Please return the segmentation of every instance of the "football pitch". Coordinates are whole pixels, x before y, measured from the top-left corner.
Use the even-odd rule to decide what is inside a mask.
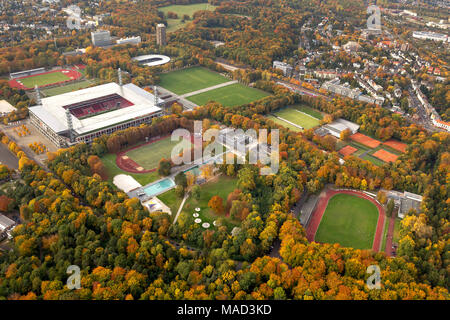
[[[83,81],[82,81],[57,87],[47,89],[43,89],[42,92],[48,97],[66,93],[86,88],[94,84],[95,84],[95,82],[90,80],[85,80]]]
[[[46,85],[60,82],[64,81],[71,80],[69,77],[61,72],[52,72],[50,73],[44,74],[18,79],[25,87],[30,88],[34,88],[36,84],[38,87]]]
[[[217,73],[201,67],[195,67],[186,69],[179,70],[163,74],[160,75],[160,86],[176,94],[180,95],[206,88],[230,81],[230,80]]]
[[[337,194],[330,199],[318,228],[315,238],[316,242],[329,243],[338,243],[345,247],[350,247],[358,249],[371,249],[372,247],[378,220],[378,210],[376,206],[368,200],[360,198],[356,196],[345,194]]]
[[[289,107],[288,107],[274,113],[274,115],[287,120],[306,129],[309,129],[318,126],[320,123],[319,119],[316,118],[308,114],[304,113],[300,111],[295,108]]]
[[[171,141],[170,136],[152,143],[141,146],[126,152],[126,156],[127,156],[146,170],[149,170],[157,168],[160,160],[163,158],[170,159],[171,157],[172,149],[181,142]],[[182,141],[183,150],[189,150],[191,146],[190,142],[186,140]]]
[[[270,95],[263,91],[254,88],[248,87],[238,83],[230,85],[188,97],[187,99],[199,105],[204,105],[210,101],[214,101],[219,103],[226,107],[230,107],[240,105],[247,104],[252,102],[263,98]]]

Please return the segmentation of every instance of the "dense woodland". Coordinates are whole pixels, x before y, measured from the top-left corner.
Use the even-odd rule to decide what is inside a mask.
[[[328,100],[296,95],[270,81],[265,69],[270,68],[271,61],[296,51],[295,34],[310,12],[298,13],[306,6],[319,13],[331,11],[349,19],[356,9],[347,1],[310,1],[269,2],[278,10],[267,9],[267,1],[225,2],[216,12],[202,12],[196,16],[188,32],[176,32],[170,35],[169,45],[160,50],[148,41],[137,47],[118,47],[108,50],[89,48],[86,56],[71,58],[62,56],[51,40],[0,51],[0,72],[43,66],[86,63],[88,76],[107,81],[115,80],[117,68],[130,72],[132,82],[142,86],[158,82],[161,68],[147,69],[130,62],[130,56],[152,52],[160,52],[175,57],[165,70],[197,63],[223,72],[213,61],[218,56],[240,64],[247,64],[256,70],[232,74],[235,77],[274,94],[252,104],[229,108],[213,103],[156,121],[152,125],[133,128],[97,139],[92,145],[81,144],[49,155],[48,172],[41,168],[4,136],[1,141],[18,156],[21,178],[15,191],[0,192],[0,197],[8,198],[8,207],[18,209],[24,223],[14,230],[13,252],[0,254],[0,299],[413,299],[449,299],[449,219],[450,135],[446,133],[431,133],[382,108],[339,98]],[[182,215],[176,225],[171,225],[168,214],[150,213],[135,199],[131,199],[103,178],[100,157],[109,152],[116,152],[149,136],[157,136],[179,127],[191,129],[193,120],[203,120],[204,125],[217,122],[242,129],[280,129],[280,171],[274,176],[260,176],[256,165],[220,165],[221,174],[237,177],[237,188],[227,197],[227,208],[242,220],[240,233],[233,237],[224,226],[205,231],[191,221],[192,217]],[[396,189],[424,194],[421,213],[411,212],[401,223],[398,257],[389,258],[383,253],[308,242],[303,227],[288,211],[305,191],[318,194],[327,183],[361,190]],[[294,133],[263,117],[270,112],[294,103],[303,103],[329,114],[327,121],[340,117],[359,123],[362,131],[381,140],[395,138],[409,144],[407,151],[397,162],[379,167],[355,157],[346,157],[344,166],[339,164],[339,155],[330,147],[325,153],[321,150],[327,142],[316,139],[312,131]],[[67,266],[80,265],[82,272],[82,289],[70,291],[65,285]],[[382,271],[382,290],[367,290],[366,267],[377,263]],[[6,95],[24,110],[28,102],[20,92],[9,91],[3,84],[2,95]],[[266,256],[276,238],[281,240],[281,259]],[[63,40],[75,47],[86,40],[86,35],[77,35]],[[168,239],[189,245],[197,250],[177,249]],[[227,40],[226,46],[215,49],[208,40]],[[133,29],[133,22],[125,19],[113,22]],[[221,13],[236,13],[225,19]],[[352,27],[341,21],[342,29]],[[237,25],[235,32],[226,31]]]

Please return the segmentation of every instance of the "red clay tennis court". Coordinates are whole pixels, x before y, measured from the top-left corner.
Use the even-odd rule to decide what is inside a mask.
[[[396,140],[391,139],[387,141],[383,143],[383,144],[396,150],[403,153],[406,152],[407,146],[407,144],[401,142]]]
[[[339,150],[338,152],[345,157],[346,156],[350,155],[357,151],[358,149],[355,148],[349,145],[348,145],[344,147]]]
[[[375,148],[379,146],[381,143],[381,142],[365,135],[360,133],[356,133],[350,136],[350,138],[354,141],[356,142],[364,145],[371,148]]]
[[[393,162],[397,160],[398,156],[387,151],[382,149],[379,150],[372,154],[375,157],[385,162]]]

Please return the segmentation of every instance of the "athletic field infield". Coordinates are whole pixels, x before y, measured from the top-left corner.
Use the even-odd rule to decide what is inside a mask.
[[[170,159],[172,150],[179,142],[175,142],[171,141],[171,136],[159,140],[152,143],[137,147],[126,152],[125,155],[136,163],[144,170],[150,170],[158,168],[159,161],[163,158]],[[183,146],[184,150],[188,150],[191,148],[191,144],[188,140],[183,140]]]
[[[161,74],[160,77],[160,86],[176,94],[181,95],[210,87],[230,81],[230,80],[219,74],[202,67],[194,67]]]
[[[329,199],[328,204],[321,220],[317,231],[315,235],[315,241],[325,243],[338,243],[345,247],[350,247],[358,249],[369,249],[373,248],[374,236],[377,228],[377,224],[379,213],[377,208],[373,203],[368,200],[357,197],[352,195],[340,193],[335,195]]]

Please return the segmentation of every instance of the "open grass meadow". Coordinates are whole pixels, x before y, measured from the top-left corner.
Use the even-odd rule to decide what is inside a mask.
[[[187,99],[199,105],[203,105],[211,101],[214,101],[219,103],[226,107],[231,107],[250,103],[261,99],[269,95],[269,93],[237,83],[230,85],[188,97]]]
[[[184,150],[189,150],[191,147],[191,143],[186,140],[180,142],[176,141],[171,141],[171,137],[166,137],[166,138],[159,140],[149,144],[144,145],[135,149],[126,152],[126,155],[146,170],[149,170],[157,168],[160,161],[163,158],[169,159],[171,157],[172,149],[181,142]]]
[[[216,6],[214,6],[208,3],[196,3],[198,4],[178,5],[172,5],[158,8],[159,11],[163,12],[165,17],[167,18],[167,13],[172,12],[176,13],[179,17],[176,19],[167,19],[168,23],[167,30],[169,32],[174,31],[183,27],[192,20],[194,13],[198,11],[205,10],[211,11],[215,10]],[[189,15],[190,19],[182,22],[184,14]]]
[[[220,176],[218,179],[207,183],[201,186],[201,195],[199,201],[190,196],[187,200],[183,208],[183,213],[191,216],[195,212],[195,208],[200,207],[199,217],[202,221],[210,223],[212,228],[214,221],[222,217],[224,218],[224,222],[230,229],[240,223],[238,221],[234,221],[230,218],[222,215],[218,215],[208,207],[208,203],[211,198],[216,195],[220,196],[223,200],[224,207],[226,204],[226,200],[228,196],[236,187],[238,179],[224,176]]]
[[[101,158],[102,161],[106,169],[108,176],[108,181],[112,182],[114,177],[117,175],[122,174],[130,175],[143,186],[159,179],[160,177],[156,171],[149,173],[142,173],[137,174],[126,172],[119,168],[116,164],[116,154],[107,154]]]
[[[185,94],[230,81],[230,80],[219,74],[202,67],[194,67],[165,73],[160,75],[160,86],[179,95]]]
[[[174,218],[181,204],[182,200],[182,198],[180,198],[176,195],[175,188],[172,189],[164,193],[157,196],[158,199],[160,200],[170,208],[172,213],[172,218]]]
[[[358,249],[371,249],[372,247],[378,219],[378,210],[376,206],[368,200],[351,195],[343,194],[337,194],[330,199],[315,236],[316,241],[324,243],[338,243],[346,247],[350,247]]]
[[[27,77],[25,78],[19,79],[22,84],[26,87],[29,88],[34,88],[36,84],[38,87],[46,85],[60,82],[70,80],[68,76],[61,72],[53,72],[49,73]]]

